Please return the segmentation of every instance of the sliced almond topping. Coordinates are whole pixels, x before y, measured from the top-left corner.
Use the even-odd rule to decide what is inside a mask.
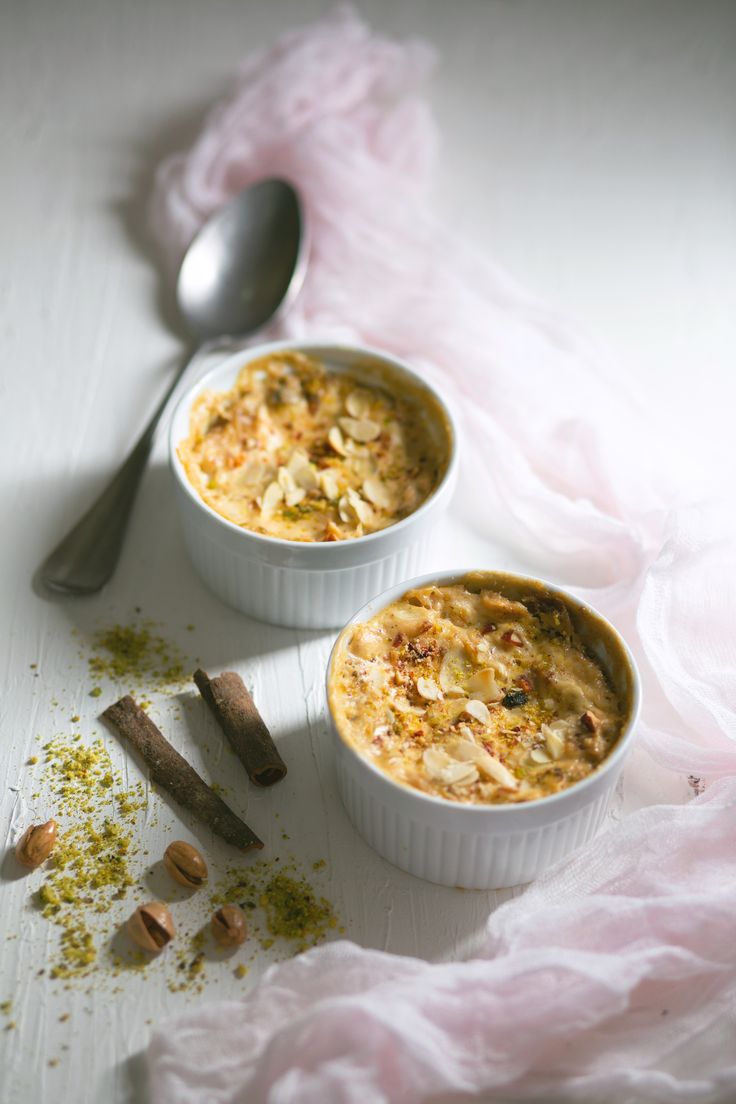
[[[277,474],[277,479],[280,486],[285,493],[296,490],[296,484],[290,471],[285,467],[279,467]]]
[[[456,740],[451,746],[451,751],[454,758],[463,761],[470,761],[475,762],[482,758],[487,752],[472,740],[472,733],[467,726],[461,726],[460,730],[463,734],[463,738]]]
[[[261,510],[261,517],[266,520],[270,518],[281,501],[283,500],[284,494],[283,490],[279,483],[274,481],[269,484],[263,495]]]
[[[537,764],[543,764],[551,762],[549,755],[542,749],[536,748],[530,752],[530,759]]]
[[[392,700],[392,707],[398,712],[404,714],[413,714],[419,716],[424,716],[426,711],[424,708],[418,706],[414,706],[404,697],[399,696]]]
[[[456,758],[470,760],[475,764],[481,774],[506,788],[519,789],[519,782],[509,770],[493,755],[484,748],[475,743],[472,731],[465,725],[461,725],[459,730],[462,738],[456,741],[452,746],[451,751]]]
[[[370,453],[366,445],[359,444],[349,437],[345,437],[344,440],[345,453],[353,462],[354,469],[358,466],[355,463],[356,460],[362,460],[370,457]]]
[[[306,491],[297,485],[290,470],[285,467],[279,467],[277,477],[278,483],[282,490],[284,495],[285,502],[287,506],[294,506],[300,503],[306,495]]]
[[[486,668],[475,673],[468,682],[468,691],[484,702],[492,702],[499,701],[504,697],[503,692],[497,682],[496,670],[492,668]]]
[[[430,747],[423,752],[423,765],[430,778],[448,785],[467,785],[477,780],[478,772],[475,764],[469,761],[460,761],[452,758],[441,748]]]
[[[500,762],[496,757],[485,751],[483,756],[475,761],[479,770],[485,775],[506,788],[514,790],[518,789],[519,785],[518,781],[505,765]]]
[[[238,484],[245,486],[253,487],[261,485],[267,481],[272,481],[276,475],[276,469],[271,465],[261,460],[250,459],[239,472],[237,476],[237,480]]]
[[[541,732],[544,737],[547,749],[551,757],[555,760],[559,759],[563,756],[565,748],[565,739],[557,730],[549,725],[542,724],[541,728]]]
[[[338,502],[338,513],[341,520],[346,524],[354,524],[358,519],[354,509],[351,504],[347,495],[343,495]]]
[[[419,677],[416,682],[417,691],[422,698],[429,701],[434,701],[438,700],[440,696],[440,692],[439,688],[433,679]]]
[[[365,443],[374,440],[380,435],[381,429],[379,424],[367,418],[360,418],[342,417],[338,419],[339,425],[343,432],[356,441],[360,443]]]
[[[452,762],[449,755],[443,750],[439,748],[432,747],[425,749],[423,755],[423,762],[425,769],[431,778],[435,779],[439,779],[442,773]]]
[[[451,765],[445,768],[441,775],[441,781],[448,785],[468,785],[478,780],[479,776],[478,770],[475,764],[463,762],[453,762]]]
[[[445,654],[442,661],[439,674],[439,684],[444,692],[451,695],[464,695],[465,691],[462,682],[467,673],[468,662],[464,651],[458,648],[449,648]]]
[[[331,501],[337,499],[340,494],[338,476],[330,469],[326,469],[318,473],[319,484],[326,498]]]
[[[359,521],[364,525],[369,524],[373,518],[372,510],[369,504],[363,500],[357,492],[353,489],[349,488],[346,496],[350,505]]]
[[[330,445],[335,452],[342,456],[346,456],[347,453],[343,436],[339,426],[334,426],[329,430],[327,438]]]
[[[362,487],[363,493],[368,500],[380,509],[390,509],[393,502],[386,486],[381,480],[376,477],[369,477],[364,480]]]
[[[474,719],[486,725],[490,723],[490,713],[483,701],[475,699],[471,699],[466,704],[464,712]]]
[[[361,419],[367,415],[370,409],[372,401],[372,395],[368,390],[361,388],[357,388],[346,397],[345,406],[348,414],[354,418]]]
[[[425,609],[421,608],[410,608],[398,607],[390,612],[387,622],[394,632],[400,632],[411,638],[416,636],[430,625],[430,620]]]
[[[316,489],[318,485],[318,478],[316,469],[310,462],[306,453],[298,449],[293,452],[288,464],[288,468],[296,484],[304,490],[309,491]]]

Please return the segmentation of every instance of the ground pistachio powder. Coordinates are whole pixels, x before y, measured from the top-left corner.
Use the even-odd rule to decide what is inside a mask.
[[[320,896],[304,877],[299,874],[294,864],[281,864],[279,859],[260,861],[246,868],[230,867],[209,898],[214,909],[224,904],[235,904],[252,913],[258,906],[264,912],[267,931],[274,937],[293,943],[297,952],[319,944],[330,931],[337,928],[337,920],[332,905],[324,896]],[[274,939],[261,938],[261,946],[268,950],[273,944]]]
[[[155,622],[144,621],[136,624],[116,624],[95,632],[92,638],[92,654],[88,660],[90,674],[95,678],[105,677],[138,686],[144,684],[150,689],[165,689],[173,684],[181,684],[185,679],[189,665],[180,649],[157,632]]]
[[[113,902],[124,897],[129,887],[135,884],[129,868],[129,856],[136,813],[147,804],[142,781],[123,789],[121,776],[114,769],[101,739],[85,747],[77,736],[56,738],[45,745],[44,775],[55,802],[55,816],[59,824],[59,838],[46,868],[46,877],[38,892],[37,902],[44,916],[61,929],[58,956],[49,969],[52,977],[67,978],[88,973],[97,960],[97,948],[92,927],[94,917],[109,911]]]

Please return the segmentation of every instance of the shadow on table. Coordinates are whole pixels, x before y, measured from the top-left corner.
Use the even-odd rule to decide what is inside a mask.
[[[126,623],[141,619],[159,624],[161,634],[181,651],[193,670],[198,665],[218,670],[255,657],[262,658],[305,641],[335,634],[292,630],[257,622],[227,606],[207,590],[187,559],[175,504],[173,480],[166,464],[156,461],[145,474],[115,574],[99,594],[88,596],[65,596],[46,590],[39,581],[37,566],[31,582],[37,598],[55,604],[80,636],[80,642],[90,641],[95,632],[114,623]],[[38,565],[49,551],[49,547],[38,548]],[[67,520],[50,543],[58,541],[68,525]],[[45,491],[44,498],[49,499],[56,491]],[[69,517],[77,516],[70,507]]]
[[[141,1051],[128,1057],[119,1064],[115,1072],[115,1076],[119,1083],[120,1092],[117,1098],[120,1104],[150,1104],[150,1089],[147,1069],[145,1059],[145,1052]],[[113,1100],[112,1095],[107,1098]]]

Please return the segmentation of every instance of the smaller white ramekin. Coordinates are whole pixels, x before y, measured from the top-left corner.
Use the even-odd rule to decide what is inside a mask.
[[[605,670],[614,652],[625,661],[617,676],[622,679],[631,705],[627,723],[610,755],[586,779],[549,797],[518,804],[478,805],[453,803],[396,782],[342,738],[330,709],[339,790],[350,819],[368,844],[390,863],[422,879],[453,887],[486,889],[508,887],[530,881],[594,835],[600,827],[631,744],[640,708],[640,680],[634,659],[619,633],[596,611],[550,583],[502,572],[487,572],[523,584],[540,587],[601,624],[594,649]],[[432,584],[442,585],[460,582],[467,576],[486,572],[462,571],[438,575],[434,574],[403,582],[370,601],[350,619],[343,632],[369,619],[411,589]],[[327,698],[330,703],[330,675],[342,633],[332,650],[327,672]]]
[[[384,352],[356,346],[286,341],[255,347],[230,356],[201,379],[179,402],[171,420],[169,451],[186,548],[193,565],[208,588],[229,605],[257,619],[281,626],[310,629],[333,628],[343,624],[356,608],[392,584],[417,572],[423,566],[438,519],[446,510],[457,482],[458,442],[455,419],[442,396],[407,365]],[[243,366],[266,355],[289,349],[305,352],[324,361],[328,368],[352,372],[367,383],[388,377],[407,384],[416,395],[425,394],[432,406],[440,410],[447,433],[447,466],[438,487],[415,512],[394,525],[359,538],[323,543],[296,542],[257,534],[228,521],[204,502],[188,479],[177,453],[177,445],[188,436],[191,405],[204,390],[230,390]]]

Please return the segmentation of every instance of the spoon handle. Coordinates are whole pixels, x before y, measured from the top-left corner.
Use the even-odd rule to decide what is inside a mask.
[[[112,575],[119,557],[125,532],[140,480],[150,453],[155,431],[165,407],[187,367],[186,363],[175,377],[130,453],[111,481],[79,521],[66,535],[41,566],[39,576],[42,583],[53,590],[74,595],[92,594],[101,589]]]
[[[231,337],[221,337],[205,342],[185,362],[170,384],[147,425],[128,456],[111,481],[84,515],[62,540],[41,566],[38,575],[40,582],[52,590],[71,595],[87,595],[99,591],[112,575],[119,557],[125,532],[140,480],[146,465],[159,421],[171,397],[189,368],[202,357],[212,353],[241,347],[241,343]]]

